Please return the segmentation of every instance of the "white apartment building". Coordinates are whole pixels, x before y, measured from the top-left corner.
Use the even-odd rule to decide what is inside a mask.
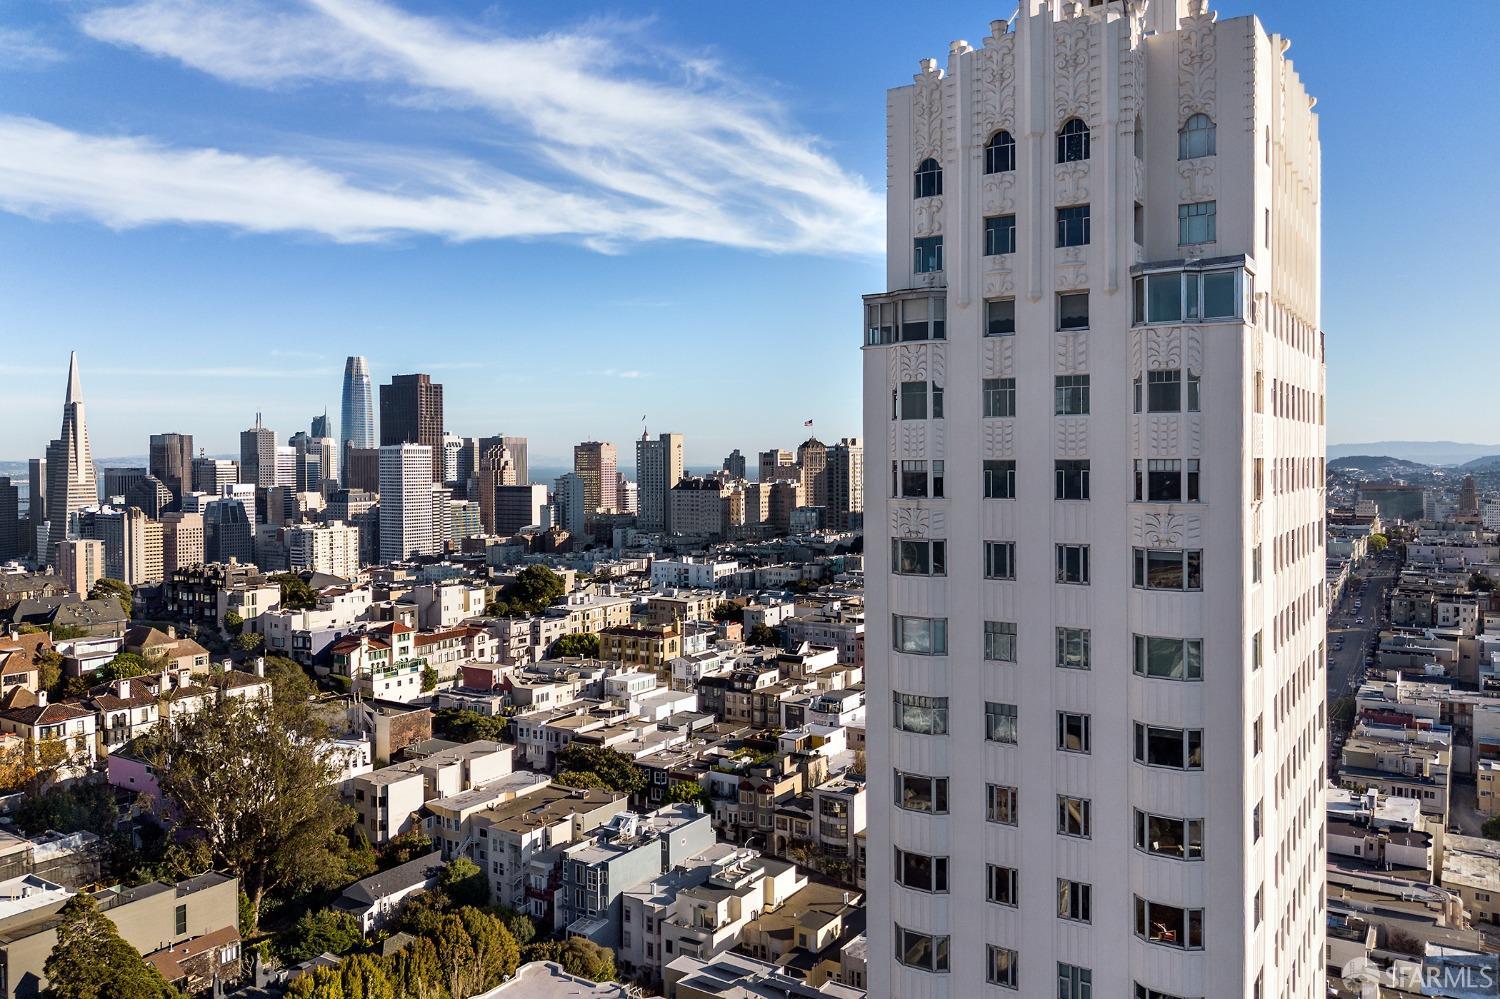
[[[306,570],[351,580],[359,574],[359,529],[336,520],[322,525],[304,524],[286,528],[286,539],[289,567],[294,572]]]
[[[402,561],[414,555],[437,554],[440,546],[433,519],[431,448],[424,445],[400,444],[381,447],[379,456],[380,534],[379,552],[382,563]]]
[[[1324,761],[1323,343],[1319,327],[1320,161],[1317,117],[1280,39],[1251,16],[1220,21],[1204,0],[1023,0],[1011,21],[994,21],[978,46],[953,42],[945,71],[934,59],[888,97],[888,289],[864,299],[869,827],[869,990],[873,997],[1124,996],[1128,999],[1303,999],[1324,993]]]

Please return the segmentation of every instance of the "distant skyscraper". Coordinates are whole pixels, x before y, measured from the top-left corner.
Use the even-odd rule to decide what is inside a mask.
[[[60,435],[47,448],[47,510],[49,526],[46,562],[54,565],[56,546],[66,539],[78,537],[78,514],[83,508],[98,504],[98,489],[88,434],[76,352],[70,355],[68,380]]]
[[[269,488],[277,484],[276,436],[273,430],[263,427],[261,415],[257,412],[255,426],[240,433],[240,470],[243,481],[261,488]]]
[[[191,468],[193,460],[193,438],[191,434],[173,433],[152,434],[149,439],[149,472],[163,483],[171,491],[175,501],[179,503],[183,492],[191,490]]]
[[[23,553],[21,542],[21,521],[19,513],[19,502],[20,490],[9,477],[0,477],[0,561],[16,559]]]
[[[199,457],[192,460],[192,491],[205,493],[211,496],[221,496],[224,487],[240,482],[240,470],[237,461]]]
[[[248,563],[253,562],[254,508],[237,498],[219,498],[209,502],[203,507],[205,562],[228,562],[232,559]]]
[[[47,507],[46,503],[47,475],[47,465],[45,457],[28,459],[28,499],[25,544],[25,551],[34,565],[47,562],[46,543]]]
[[[379,549],[381,562],[401,561],[410,557],[437,553],[439,532],[435,529],[432,472],[432,449],[424,445],[403,443],[383,446],[379,449]]]
[[[555,521],[558,526],[572,534],[580,534],[585,530],[587,510],[586,494],[587,490],[584,476],[574,472],[565,474],[555,480],[554,500],[557,510]]]
[[[334,465],[335,443],[332,438],[312,436],[299,432],[289,442],[295,453],[295,467],[294,484],[299,491],[312,492],[323,492],[331,487],[334,480]]]
[[[682,434],[664,433],[654,440],[648,438],[643,430],[642,438],[636,443],[636,473],[638,509],[638,525],[641,530],[659,532],[671,530],[669,500],[672,490],[684,477],[684,439]]]
[[[107,503],[127,495],[134,487],[148,476],[148,470],[142,466],[107,466],[100,470],[102,479],[101,500]]]
[[[734,449],[724,460],[722,468],[732,477],[738,479],[745,479],[747,475],[747,462],[745,457],[739,449]]]
[[[828,451],[827,446],[813,436],[799,446],[797,452],[797,463],[799,467],[807,505],[823,507],[827,505],[828,497],[827,474]]]
[[[610,443],[591,441],[574,445],[574,472],[582,481],[583,487],[584,515],[589,518],[600,509],[617,509],[617,455],[615,446]]]
[[[372,400],[371,379],[367,359],[362,356],[351,356],[346,359],[346,366],[343,380],[340,443],[358,448],[375,448],[377,441]]]
[[[389,384],[380,386],[380,442],[382,447],[403,444],[418,444],[428,448],[431,463],[430,482],[444,482],[445,464],[443,405],[443,386],[432,382],[428,374],[395,374]]]
[[[524,485],[529,483],[528,454],[528,438],[519,436],[499,435],[479,438],[477,456],[481,462],[493,447],[504,448],[511,472],[504,484],[513,484]]]
[[[799,477],[793,452],[783,449],[772,449],[758,453],[758,480],[764,482]]]
[[[863,480],[863,446],[859,438],[843,438],[828,450],[827,473],[827,488],[828,498],[825,523],[829,529],[836,531],[853,531],[862,528],[864,499]]]
[[[321,415],[313,417],[310,426],[310,436],[317,438],[330,438],[333,436],[331,432],[331,422],[326,411]]]
[[[1479,504],[1476,484],[1472,474],[1465,476],[1461,483],[1459,513],[1467,515],[1474,515],[1479,513]]]

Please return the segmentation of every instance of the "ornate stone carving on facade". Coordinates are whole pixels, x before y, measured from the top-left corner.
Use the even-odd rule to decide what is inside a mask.
[[[890,532],[892,537],[921,537],[942,536],[945,531],[945,513],[941,510],[893,502],[890,507]]]
[[[1185,457],[1190,458],[1202,458],[1202,418],[1200,413],[1188,413],[1183,416],[1184,424],[1186,431]]]
[[[1198,11],[1181,19],[1178,34],[1178,64],[1179,128],[1191,114],[1202,113],[1215,117],[1217,75],[1214,26],[1217,15],[1207,9],[1206,3],[1194,3],[1193,8]]]
[[[1152,327],[1145,330],[1146,346],[1146,369],[1151,370],[1168,370],[1182,367],[1182,343],[1180,331],[1170,328]]]
[[[1203,328],[1195,326],[1182,327],[1183,354],[1186,368],[1189,372],[1201,375],[1203,371]]]
[[[1058,333],[1055,343],[1057,374],[1080,374],[1088,372],[1088,363],[1089,333],[1085,332]]]
[[[1014,35],[1008,31],[1004,21],[992,22],[991,36],[985,38],[982,49],[974,56],[974,119],[973,140],[976,146],[982,146],[996,130],[1005,129],[1015,133],[1015,90]]]
[[[942,164],[944,153],[948,145],[945,140],[945,78],[935,59],[924,59],[921,63],[922,72],[914,76],[915,87],[912,102],[912,140],[913,162],[918,163],[929,157],[936,159]]]
[[[1212,200],[1216,197],[1216,163],[1214,157],[1202,157],[1179,162],[1178,169],[1181,184],[1179,189],[1181,201],[1191,203]]]
[[[1143,328],[1133,328],[1130,333],[1129,352],[1132,377],[1142,371],[1144,362],[1144,343],[1146,332]]]
[[[930,373],[929,378],[935,384],[941,386],[946,384],[946,352],[942,344],[933,344],[928,347],[928,366]]]
[[[1154,415],[1149,418],[1148,458],[1176,458],[1180,456],[1180,427],[1181,417],[1174,415]]]
[[[1201,519],[1196,515],[1165,511],[1157,511],[1140,515],[1133,525],[1133,534],[1136,545],[1154,548],[1177,549],[1191,547],[1201,542]]]
[[[1086,457],[1088,452],[1088,420],[1085,416],[1074,418],[1060,418],[1056,420],[1055,449],[1058,455],[1068,457]]]
[[[1143,106],[1143,91],[1145,75],[1145,56],[1143,46],[1145,8],[1143,4],[1127,4],[1126,25],[1120,33],[1119,46],[1119,101],[1120,111],[1119,126],[1121,136],[1133,135],[1137,114]]]
[[[1060,206],[1083,205],[1090,201],[1089,178],[1090,174],[1088,161],[1074,161],[1055,165],[1055,182],[1054,191],[1056,204]]]
[[[903,344],[890,351],[889,365],[892,384],[907,381],[927,381],[930,367],[929,356],[930,345],[919,345]]]
[[[985,337],[982,342],[984,370],[984,377],[1014,377],[1014,336],[999,336],[997,337]]]
[[[938,235],[942,234],[943,208],[943,199],[940,195],[917,200],[914,207],[914,234],[919,237]]]
[[[984,278],[984,297],[991,298],[1013,295],[1015,291],[1015,283],[1014,274],[1008,265],[1002,265],[996,264],[993,269],[987,269]],[[998,257],[986,258],[996,260],[1004,259]]]
[[[1068,118],[1076,116],[1089,125],[1095,86],[1095,69],[1097,62],[1092,51],[1096,25],[1090,18],[1077,16],[1057,21],[1054,27],[1054,128],[1059,128]]]
[[[1015,433],[1014,420],[1008,419],[997,419],[984,422],[984,442],[985,456],[989,458],[1008,458],[1013,456],[1015,451],[1014,442]]]
[[[1015,171],[1007,171],[1002,173],[985,175],[982,187],[985,214],[995,214],[1015,211]]]
[[[927,438],[925,421],[901,421],[902,425],[900,429],[900,455],[903,460],[925,460],[927,456]]]
[[[1059,290],[1076,289],[1084,289],[1090,286],[1085,248],[1081,247],[1071,247],[1056,250],[1054,260],[1056,268],[1056,286]]]

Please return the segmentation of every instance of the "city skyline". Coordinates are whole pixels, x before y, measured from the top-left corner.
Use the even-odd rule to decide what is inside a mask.
[[[709,109],[737,108],[800,152],[812,150],[824,178],[844,193],[837,239],[789,239],[786,252],[767,251],[764,240],[695,229],[680,234],[637,233],[601,243],[581,234],[473,236],[421,229],[362,240],[248,220],[188,217],[180,203],[132,202],[101,162],[97,179],[40,186],[39,135],[139,142],[143,153],[211,148],[261,161],[271,155],[347,169],[347,160],[378,150],[390,180],[464,111],[410,108],[409,84],[370,82],[389,68],[374,42],[336,71],[308,72],[296,52],[269,66],[236,43],[214,76],[188,44],[209,45],[217,20],[174,41],[170,12],[193,4],[130,3],[76,10],[39,4],[9,11],[1,123],[13,142],[0,175],[0,245],[17,266],[1,319],[20,334],[0,363],[0,373],[24,386],[0,401],[0,460],[39,455],[53,431],[45,379],[76,348],[90,370],[92,403],[102,416],[94,448],[101,457],[144,453],[147,435],[191,423],[199,447],[225,454],[256,410],[283,435],[339,404],[339,370],[346,354],[368,355],[377,383],[399,372],[426,371],[449,389],[449,429],[463,434],[524,425],[539,454],[562,458],[576,441],[597,437],[628,446],[645,411],[653,429],[688,433],[688,463],[707,466],[728,450],[790,445],[802,420],[813,418],[825,440],[858,426],[858,379],[846,353],[859,325],[846,303],[879,280],[879,239],[864,238],[863,204],[878,202],[884,152],[871,138],[882,108],[871,95],[916,71],[915,51],[941,58],[952,38],[977,37],[991,18],[1009,16],[1014,4],[957,3],[925,18],[914,41],[906,11],[891,3],[865,10],[870,46],[826,46],[841,28],[837,11],[798,11],[805,30],[772,40],[771,24],[729,27],[714,14],[659,12],[647,22],[597,24],[532,10],[425,17],[393,3],[324,5],[412,17],[443,49],[461,32],[535,52],[555,30],[590,54],[625,45],[665,54],[656,70],[600,59],[559,83],[575,103],[623,81]],[[1330,442],[1443,438],[1466,393],[1465,419],[1478,426],[1500,422],[1478,367],[1454,373],[1414,372],[1411,389],[1436,401],[1403,413],[1385,405],[1388,358],[1412,328],[1412,309],[1371,301],[1364,275],[1395,263],[1417,287],[1446,287],[1481,288],[1494,207],[1463,202],[1465,191],[1482,189],[1477,156],[1408,164],[1429,202],[1424,212],[1369,213],[1386,181],[1363,148],[1391,119],[1407,121],[1414,141],[1435,143],[1460,124],[1457,108],[1426,106],[1423,74],[1445,73],[1463,91],[1492,89],[1493,69],[1481,55],[1484,34],[1392,33],[1379,17],[1352,18],[1320,5],[1270,2],[1254,6],[1269,28],[1296,40],[1307,83],[1342,114],[1325,139],[1325,169],[1335,192],[1325,212],[1330,350]],[[465,159],[555,179],[546,131],[529,125],[520,151],[491,135],[497,111],[484,111],[485,139],[448,152]],[[1421,303],[1421,323],[1459,352],[1483,347],[1464,295]],[[731,203],[759,225],[791,226],[773,196],[783,181],[740,177]],[[724,405],[737,394],[785,415],[786,432],[748,443],[733,434],[742,407]],[[1414,80],[1377,102],[1361,101],[1397,57]],[[337,124],[332,108],[352,94],[372,123],[367,133]],[[223,119],[161,101],[165,91],[199,95],[228,112]],[[1416,250],[1437,240],[1442,219],[1460,210],[1476,225],[1442,232],[1443,260]],[[165,333],[174,343],[170,362],[143,363],[139,345]],[[712,140],[691,130],[665,137],[650,130],[642,143]],[[768,95],[751,99],[721,83],[727,73]],[[1224,19],[1252,10],[1248,0],[1219,4]],[[109,73],[114,101],[98,96],[99,74]],[[588,388],[561,395],[558,382]]]

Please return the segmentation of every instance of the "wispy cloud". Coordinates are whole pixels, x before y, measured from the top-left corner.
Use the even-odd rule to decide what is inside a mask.
[[[342,241],[374,240],[402,234],[427,234],[454,240],[517,237],[569,237],[606,252],[648,240],[680,239],[777,252],[866,253],[881,250],[881,200],[862,179],[841,168],[816,139],[791,126],[775,101],[737,88],[732,76],[703,55],[668,52],[631,27],[596,22],[567,31],[526,37],[411,13],[379,0],[136,0],[82,14],[81,28],[96,39],[171,59],[238,85],[295,90],[297,100],[314,101],[322,83],[361,86],[369,99],[454,117],[466,140],[493,148],[502,166],[425,148],[351,158],[345,145],[325,157],[173,146],[154,137],[87,135],[24,118],[0,119],[0,205],[33,215],[83,215],[117,227],[169,222],[220,224],[256,232],[303,231]]]
[[[25,69],[46,67],[61,61],[66,57],[60,50],[44,41],[33,32],[24,29],[0,26],[0,64],[12,69]]]
[[[590,373],[596,376],[632,380],[651,377],[650,373],[635,369],[618,369],[610,368]]]

